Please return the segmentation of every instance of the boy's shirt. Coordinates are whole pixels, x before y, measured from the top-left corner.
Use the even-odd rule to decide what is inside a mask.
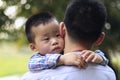
[[[39,53],[36,54],[34,54],[30,59],[28,63],[28,67],[31,72],[35,72],[46,69],[55,68],[57,65],[56,66],[58,58],[63,54],[48,54],[44,55],[44,56]],[[103,61],[99,64],[104,66],[108,64],[108,60],[104,55],[104,53],[99,50],[96,50],[95,53],[99,54],[103,59]]]
[[[57,63],[56,63],[58,59],[61,55],[62,54],[47,54],[44,56],[39,53],[38,53],[34,55],[30,58],[30,59],[28,63],[28,67],[30,71],[34,72],[42,70],[51,68],[55,68]]]

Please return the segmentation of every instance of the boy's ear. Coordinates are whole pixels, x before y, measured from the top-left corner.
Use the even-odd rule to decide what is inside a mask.
[[[95,43],[96,43],[97,47],[98,46],[103,42],[105,35],[105,33],[103,31],[100,36]]]
[[[34,43],[30,43],[29,46],[32,51],[36,52],[37,50]]]
[[[64,22],[61,22],[60,25],[59,29],[60,33],[60,34],[64,39],[66,29],[65,26]]]

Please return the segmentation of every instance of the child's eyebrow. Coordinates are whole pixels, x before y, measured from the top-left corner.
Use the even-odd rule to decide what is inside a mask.
[[[59,32],[59,30],[55,30],[55,31],[52,32],[55,33]]]
[[[59,32],[59,29],[56,29],[51,32],[57,33],[55,32]]]
[[[45,33],[43,34],[41,35],[43,36],[49,36],[49,33]]]

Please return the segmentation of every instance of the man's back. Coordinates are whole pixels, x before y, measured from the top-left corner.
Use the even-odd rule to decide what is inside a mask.
[[[34,73],[29,72],[24,75],[22,79],[23,80],[116,80],[116,78],[113,70],[108,66],[104,66],[93,64],[88,64],[88,67],[85,69],[79,69],[73,66],[62,66],[55,69],[44,70],[40,72],[34,74]]]

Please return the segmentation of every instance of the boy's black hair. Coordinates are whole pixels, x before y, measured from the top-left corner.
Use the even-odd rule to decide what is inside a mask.
[[[68,33],[68,34],[71,38],[72,39],[79,42],[81,41],[85,42],[89,42],[91,43],[95,42],[100,35],[104,26],[106,19],[106,9],[102,2],[99,0],[72,0],[70,4],[68,6],[66,10],[64,18],[64,22],[66,26]]]
[[[36,27],[41,24],[45,24],[49,22],[54,19],[56,19],[51,13],[47,12],[41,12],[39,13],[34,15],[29,18],[28,19],[25,26],[25,31],[27,38],[30,43],[34,43],[34,40],[35,36],[31,29],[33,28],[31,27]]]

